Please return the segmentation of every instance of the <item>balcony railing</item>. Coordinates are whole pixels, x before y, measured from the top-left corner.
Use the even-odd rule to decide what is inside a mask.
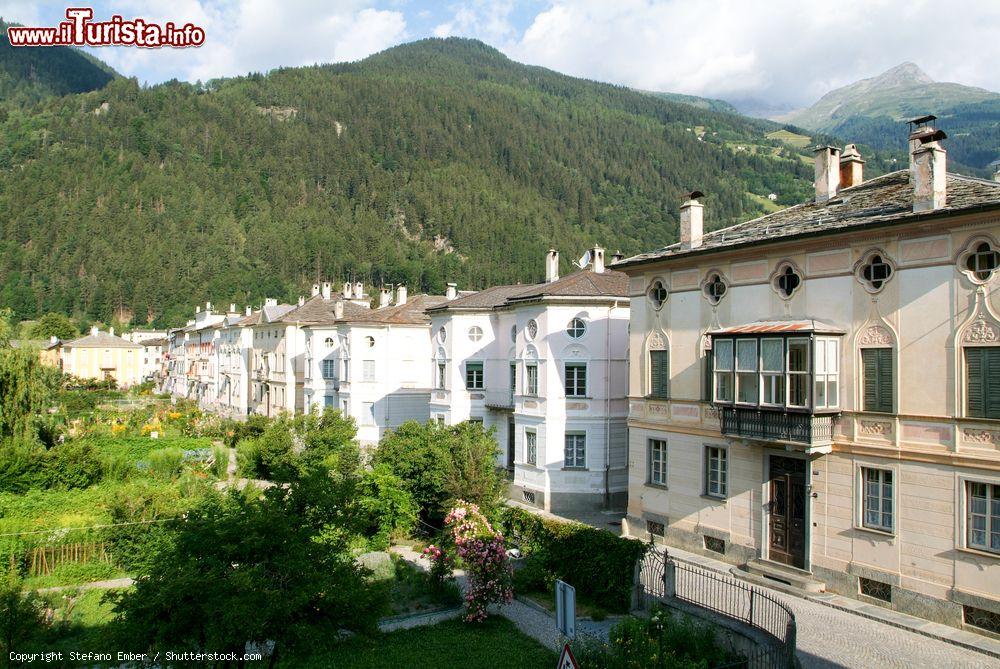
[[[809,447],[825,446],[832,443],[835,415],[817,415],[789,412],[779,409],[774,410],[753,408],[727,407],[720,407],[721,432],[726,435],[756,440],[799,444]]]
[[[488,391],[486,393],[485,406],[490,409],[503,410],[513,410],[514,406],[514,395],[513,390]]]

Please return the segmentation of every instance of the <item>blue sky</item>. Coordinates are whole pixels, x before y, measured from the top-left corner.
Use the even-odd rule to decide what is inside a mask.
[[[808,106],[829,89],[877,74],[904,61],[915,62],[936,80],[953,81],[1000,91],[1000,1],[984,0],[829,0],[820,3],[797,0],[481,0],[433,2],[423,0],[178,0],[168,3],[149,0],[103,0],[94,4],[95,18],[109,18],[113,13],[159,21],[192,22],[207,30],[206,45],[195,50],[100,48],[93,52],[122,73],[150,84],[174,78],[192,81],[288,66],[356,60],[399,43],[432,36],[458,35],[482,39],[518,61],[545,66],[564,73],[652,90],[671,91],[735,100],[757,98],[788,106]],[[4,0],[0,12],[6,19],[30,25],[55,25],[64,15],[66,4],[25,0]]]

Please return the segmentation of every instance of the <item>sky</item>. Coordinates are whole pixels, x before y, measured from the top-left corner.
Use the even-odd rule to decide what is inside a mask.
[[[461,36],[482,39],[517,61],[547,67],[567,74],[649,90],[677,92],[731,100],[764,100],[776,107],[806,107],[828,91],[911,60],[934,79],[1000,90],[1000,0],[831,0],[820,2],[799,0],[477,0],[433,2],[426,0],[207,0],[102,0],[94,2],[95,21],[112,16],[196,24],[206,30],[206,44],[190,49],[95,48],[93,53],[123,74],[153,85],[174,78],[193,81],[289,66],[357,60],[394,45],[427,37]],[[33,27],[54,25],[64,18],[66,4],[25,0],[2,0],[0,16]]]

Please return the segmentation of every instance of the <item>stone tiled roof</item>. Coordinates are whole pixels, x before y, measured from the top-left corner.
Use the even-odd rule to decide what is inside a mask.
[[[285,315],[296,308],[292,305],[282,304],[276,305],[267,305],[238,321],[236,325],[245,326],[251,326],[279,321]]]
[[[839,192],[836,197],[821,203],[812,201],[705,234],[701,245],[695,249],[683,248],[679,242],[652,252],[636,255],[614,264],[618,268],[697,253],[703,253],[804,236],[831,234],[870,226],[900,224],[929,217],[960,213],[982,208],[1000,208],[1000,183],[949,173],[947,177],[946,206],[937,210],[913,213],[913,193],[908,170],[900,170],[867,181]]]
[[[425,324],[431,322],[425,310],[439,305],[447,301],[446,297],[423,294],[408,297],[404,305],[393,305],[376,309],[369,309],[357,315],[348,315],[345,308],[344,322],[398,324]]]
[[[64,343],[64,348],[85,347],[108,348],[138,348],[139,345],[126,340],[106,332],[99,332],[96,334],[89,334],[83,337]]]
[[[598,273],[586,268],[552,282],[494,286],[465,297],[461,297],[441,304],[428,310],[434,313],[449,310],[468,310],[472,311],[491,310],[508,306],[521,302],[552,297],[627,297],[628,278],[624,273],[608,270]]]
[[[345,300],[339,295],[324,299],[321,294],[308,298],[303,305],[292,308],[280,318],[281,322],[290,323],[298,323],[303,325],[312,324],[324,324],[337,322],[335,315],[335,307],[338,302],[342,302],[344,307],[344,317],[370,311],[370,309]]]

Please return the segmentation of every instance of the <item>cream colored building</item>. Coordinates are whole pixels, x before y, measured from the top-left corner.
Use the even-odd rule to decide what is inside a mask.
[[[101,380],[114,378],[119,387],[125,388],[143,382],[143,346],[115,336],[113,327],[109,332],[100,332],[95,326],[87,336],[63,343],[61,353],[63,372],[80,378]]]
[[[805,589],[825,589],[975,631],[1000,631],[1000,214],[1000,183],[945,173],[944,134],[920,127],[911,137],[911,168],[862,181],[863,162],[853,146],[817,150],[815,200],[704,235],[699,192],[681,207],[681,242],[614,265],[630,276],[629,495],[627,533],[715,555],[745,567],[748,579],[771,577]]]

